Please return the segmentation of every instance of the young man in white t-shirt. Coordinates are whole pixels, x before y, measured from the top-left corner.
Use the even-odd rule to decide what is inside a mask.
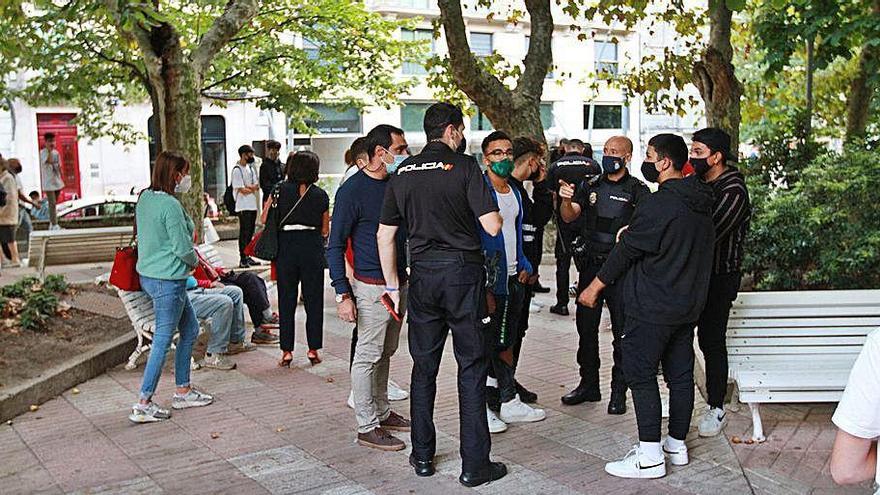
[[[258,202],[257,194],[260,188],[258,175],[253,165],[255,160],[253,147],[244,144],[238,151],[240,158],[232,169],[232,185],[236,202],[236,212],[239,218],[240,231],[239,236],[240,268],[245,268],[258,264],[243,252],[254,235],[257,214]]]
[[[830,468],[833,479],[840,484],[854,484],[873,479],[880,486],[880,467],[878,467],[878,438],[880,438],[880,329],[875,329],[868,336],[865,344],[851,371],[845,391],[832,418],[833,423],[839,428],[832,450]],[[880,487],[876,493],[880,495]]]
[[[46,133],[44,136],[45,147],[40,151],[40,160],[42,184],[42,188],[48,199],[49,211],[50,230],[54,230],[60,228],[57,223],[57,203],[60,192],[65,186],[62,175],[60,155],[56,148],[56,139],[54,133]]]
[[[523,218],[522,201],[518,191],[507,182],[514,167],[512,142],[508,135],[497,130],[487,136],[482,143],[483,163],[486,168],[485,179],[490,186],[503,221],[501,232],[496,236],[491,236],[481,228],[482,247],[488,261],[489,283],[487,298],[489,302],[490,356],[490,376],[487,380],[487,416],[490,432],[495,433],[505,431],[508,423],[519,423],[541,421],[546,417],[545,412],[523,403],[516,389],[515,375],[516,361],[513,350],[521,340],[519,320],[525,299],[525,284],[534,271],[523,251],[522,222]],[[498,416],[491,408],[498,406]]]

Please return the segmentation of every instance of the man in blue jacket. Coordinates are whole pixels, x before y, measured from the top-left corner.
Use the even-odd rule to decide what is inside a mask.
[[[508,182],[514,167],[512,142],[508,135],[499,130],[487,135],[482,144],[483,160],[486,170],[484,177],[498,206],[503,221],[501,231],[494,237],[480,227],[481,242],[486,262],[488,275],[487,296],[489,316],[491,373],[487,380],[487,387],[497,387],[501,405],[499,417],[487,406],[487,416],[490,432],[496,433],[507,430],[507,423],[540,421],[546,417],[543,410],[533,408],[522,402],[516,390],[514,350],[520,339],[518,322],[525,299],[525,284],[534,270],[524,254],[522,230],[523,212],[522,199],[518,190]]]

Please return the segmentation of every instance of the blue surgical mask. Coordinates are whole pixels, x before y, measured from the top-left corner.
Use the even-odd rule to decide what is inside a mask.
[[[394,160],[392,164],[386,164],[386,169],[388,174],[394,174],[403,161],[405,161],[408,157],[408,155],[394,155]]]

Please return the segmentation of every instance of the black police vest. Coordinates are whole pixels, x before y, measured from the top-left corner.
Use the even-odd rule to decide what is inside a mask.
[[[587,241],[588,255],[593,256],[607,256],[615,245],[617,232],[623,227],[628,225],[634,211],[635,189],[637,185],[629,176],[616,183],[601,178],[592,183],[587,183],[587,201],[585,215],[584,235]]]

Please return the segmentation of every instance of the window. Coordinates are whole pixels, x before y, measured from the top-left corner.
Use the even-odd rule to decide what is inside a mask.
[[[359,109],[352,107],[342,108],[325,104],[314,104],[310,107],[319,114],[317,120],[307,120],[306,122],[311,128],[316,129],[318,134],[334,134],[357,133],[362,132],[361,117]]]
[[[423,132],[424,128],[424,116],[427,109],[432,103],[407,103],[401,107],[401,128],[406,132]]]
[[[427,74],[427,70],[424,65],[427,58],[434,54],[435,48],[433,34],[433,30],[423,29],[418,29],[414,30],[401,30],[401,41],[417,41],[428,42],[429,46],[429,53],[424,56],[422,60],[416,61],[404,61],[402,67],[402,73],[405,75],[423,75]]]
[[[471,130],[480,131],[492,131],[493,129],[492,125],[488,118],[483,113],[478,107],[476,113],[470,120],[470,126]]]
[[[203,190],[208,193],[214,198],[221,198],[226,189],[226,144],[225,119],[221,116],[201,116],[201,137],[203,172]],[[150,163],[151,170],[158,153],[156,139],[157,132],[153,115],[148,120],[148,136]]]
[[[427,9],[432,9],[437,7],[436,0],[397,0],[396,6],[405,8],[420,9],[426,10]]]
[[[320,51],[321,47],[319,43],[316,43],[306,38],[303,38],[303,49],[306,53],[306,55],[309,60],[318,60],[320,57]]]
[[[470,35],[470,47],[472,52],[478,57],[482,57],[491,56],[493,49],[492,33],[482,33],[472,32]]]
[[[553,126],[553,103],[540,103],[540,117],[542,124],[542,128],[546,130]]]
[[[625,129],[628,125],[628,108],[622,105],[606,105],[602,104],[590,105],[584,105],[584,129]]]
[[[525,59],[525,55],[527,55],[529,49],[530,43],[530,36],[526,35],[525,38],[525,53],[523,58]],[[553,65],[552,64],[548,70],[547,74],[545,75],[545,79],[554,79]],[[552,52],[552,39],[551,41],[551,54]]]
[[[594,41],[594,49],[595,67],[597,72],[603,73],[614,76],[618,75],[618,46],[616,42],[608,41]]]

